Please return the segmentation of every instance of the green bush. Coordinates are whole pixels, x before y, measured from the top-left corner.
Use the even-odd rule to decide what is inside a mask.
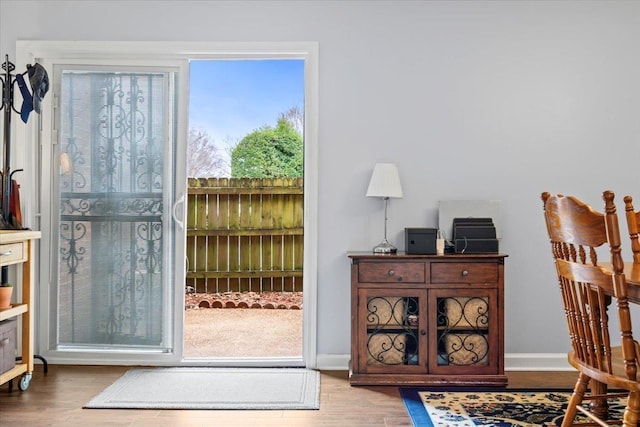
[[[276,129],[266,126],[253,132],[242,139],[233,149],[231,155],[231,177],[236,178],[261,178],[284,177],[303,177],[303,164],[304,158],[303,139],[291,124],[283,118],[279,118]]]

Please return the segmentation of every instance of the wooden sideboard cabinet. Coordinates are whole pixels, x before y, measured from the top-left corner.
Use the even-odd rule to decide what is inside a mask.
[[[467,385],[506,386],[507,378],[504,372],[504,261],[506,254],[476,254],[427,255],[348,253],[351,263],[351,348],[350,379],[351,385],[395,385],[414,386],[419,385],[448,386]]]
[[[0,374],[0,384],[3,384],[17,377],[22,375],[19,384],[19,389],[25,391],[29,387],[34,366],[34,296],[35,292],[33,284],[34,259],[34,241],[41,238],[41,231],[21,230],[0,230],[0,266],[22,265],[22,282],[14,287],[21,292],[21,300],[9,308],[0,310],[0,321],[20,317],[22,318],[21,335],[22,342],[21,351],[21,362],[16,364],[12,369]]]

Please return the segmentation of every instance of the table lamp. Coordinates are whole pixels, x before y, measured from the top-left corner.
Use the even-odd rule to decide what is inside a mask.
[[[384,215],[384,240],[373,248],[373,253],[396,253],[398,249],[387,241],[387,224],[388,220],[387,213],[388,202],[389,198],[402,198],[403,196],[398,170],[395,164],[391,163],[379,163],[375,165],[366,194],[367,197],[378,197],[383,199],[385,204]]]

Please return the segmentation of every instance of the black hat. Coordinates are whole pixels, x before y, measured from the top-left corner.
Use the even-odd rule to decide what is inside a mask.
[[[32,89],[33,105],[34,110],[39,114],[41,110],[40,105],[49,88],[49,82],[48,75],[44,67],[37,63],[33,65],[27,65],[27,70],[29,77],[30,85]]]

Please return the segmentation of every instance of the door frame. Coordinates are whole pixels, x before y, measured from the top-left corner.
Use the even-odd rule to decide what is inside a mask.
[[[16,64],[40,62],[45,66],[59,60],[66,62],[80,60],[98,64],[114,60],[153,64],[180,63],[178,111],[178,143],[186,144],[188,121],[188,60],[203,59],[301,59],[305,60],[304,141],[304,212],[303,340],[303,354],[299,364],[308,368],[317,368],[317,260],[318,220],[317,216],[318,180],[318,42],[142,42],[16,41]],[[48,307],[52,242],[49,219],[43,217],[42,206],[49,202],[47,191],[40,186],[51,174],[50,164],[40,164],[40,151],[43,159],[51,159],[51,146],[55,141],[53,101],[50,96],[45,98],[39,120],[32,120],[24,126],[13,123],[15,139],[12,162],[25,168],[22,187],[24,224],[43,231],[37,254],[40,268],[36,273],[36,282],[40,283],[37,304],[36,353],[48,348],[49,311]],[[174,343],[178,343],[171,354],[130,354],[104,358],[68,357],[55,358],[49,361],[60,364],[127,364],[146,363],[156,365],[229,365],[229,360],[196,361],[189,359],[187,364],[183,359],[184,313],[184,287],[175,286]],[[174,238],[177,256],[174,265],[174,281],[184,284],[186,230],[183,229],[182,238]],[[232,359],[235,366],[272,366],[278,360],[262,359]],[[182,183],[174,182],[173,192],[176,202],[187,193],[186,177]],[[175,221],[185,220],[186,203],[174,205]],[[186,168],[183,150],[177,150],[180,154],[176,160],[177,168]],[[176,170],[176,176],[185,176],[184,170]],[[295,360],[288,360],[290,365],[297,364]]]

